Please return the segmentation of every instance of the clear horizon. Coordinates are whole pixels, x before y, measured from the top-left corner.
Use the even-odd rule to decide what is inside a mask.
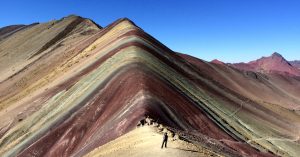
[[[281,0],[271,0],[242,2],[237,0],[227,0],[179,1],[165,0],[160,2],[156,1],[142,0],[110,1],[106,0],[99,2],[95,0],[85,1],[71,2],[55,0],[42,2],[35,0],[23,1],[19,0],[11,2],[6,1],[2,3],[0,27],[17,24],[30,24],[36,22],[46,22],[55,19],[59,19],[70,14],[74,14],[91,19],[101,26],[104,27],[119,18],[128,17],[140,27],[170,48],[175,51],[191,55],[208,61],[216,59],[226,62],[234,63],[239,62],[246,62],[257,59],[263,56],[269,56],[274,52],[278,52],[288,60],[300,60],[300,23],[299,16],[300,1],[292,0],[285,1]]]

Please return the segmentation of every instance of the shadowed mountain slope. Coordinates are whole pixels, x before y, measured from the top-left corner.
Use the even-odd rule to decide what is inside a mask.
[[[13,34],[14,38],[9,37],[2,42],[4,51],[10,55],[13,61],[0,60],[1,70],[5,75],[1,76],[0,89],[0,156],[82,156],[134,129],[140,120],[147,115],[168,127],[183,131],[199,133],[199,136],[208,137],[222,144],[225,150],[218,153],[225,156],[293,156],[299,155],[299,133],[300,121],[298,87],[294,87],[294,93],[286,93],[282,103],[276,104],[271,104],[268,98],[261,97],[257,98],[246,92],[242,93],[237,89],[245,83],[261,83],[268,94],[277,96],[277,90],[283,92],[283,88],[273,81],[274,86],[268,81],[264,82],[243,75],[243,73],[224,65],[211,64],[192,57],[175,53],[139,28],[131,21],[125,18],[117,21],[104,28],[100,28],[91,21],[77,16],[70,16],[61,20],[37,25]],[[282,107],[290,97],[295,104],[287,107]],[[18,49],[12,49],[13,45],[22,45],[23,53]],[[235,83],[229,77],[242,80]],[[286,79],[278,78],[280,83]],[[223,71],[229,68],[229,74]],[[30,43],[22,43],[31,39]],[[224,83],[222,78],[227,78]]]

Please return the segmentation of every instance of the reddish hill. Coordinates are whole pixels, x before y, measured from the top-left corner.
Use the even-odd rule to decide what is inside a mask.
[[[223,65],[225,63],[217,59],[215,59],[210,62],[212,63],[219,64]]]
[[[249,71],[252,71],[266,73],[285,74],[297,76],[300,76],[300,71],[286,60],[283,56],[276,52],[271,55],[272,56],[267,57],[263,57],[257,60],[249,62],[250,63],[242,63],[230,64],[234,67],[238,69]]]

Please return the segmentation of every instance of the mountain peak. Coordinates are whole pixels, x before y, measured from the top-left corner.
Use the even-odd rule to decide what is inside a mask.
[[[115,21],[114,23],[126,23],[127,27],[128,26],[138,27],[133,21],[126,17],[122,17],[124,18],[121,18]]]
[[[282,58],[284,57],[280,54],[276,52],[274,52],[271,56],[271,57],[275,58],[273,57],[278,57]]]
[[[212,63],[219,64],[223,65],[225,63],[217,59],[215,59],[210,62]]]

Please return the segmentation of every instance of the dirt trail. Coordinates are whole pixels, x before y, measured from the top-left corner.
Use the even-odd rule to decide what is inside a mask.
[[[201,148],[190,143],[181,140],[177,140],[173,141],[169,136],[168,144],[168,148],[160,149],[163,135],[157,132],[155,127],[147,126],[143,126],[145,127],[138,128],[110,142],[94,150],[85,156],[90,157],[99,156],[112,157],[126,156],[135,157],[140,157],[144,156],[151,157],[153,156],[158,157],[168,157],[166,156],[175,157],[197,157],[218,156],[214,154],[201,147]]]

